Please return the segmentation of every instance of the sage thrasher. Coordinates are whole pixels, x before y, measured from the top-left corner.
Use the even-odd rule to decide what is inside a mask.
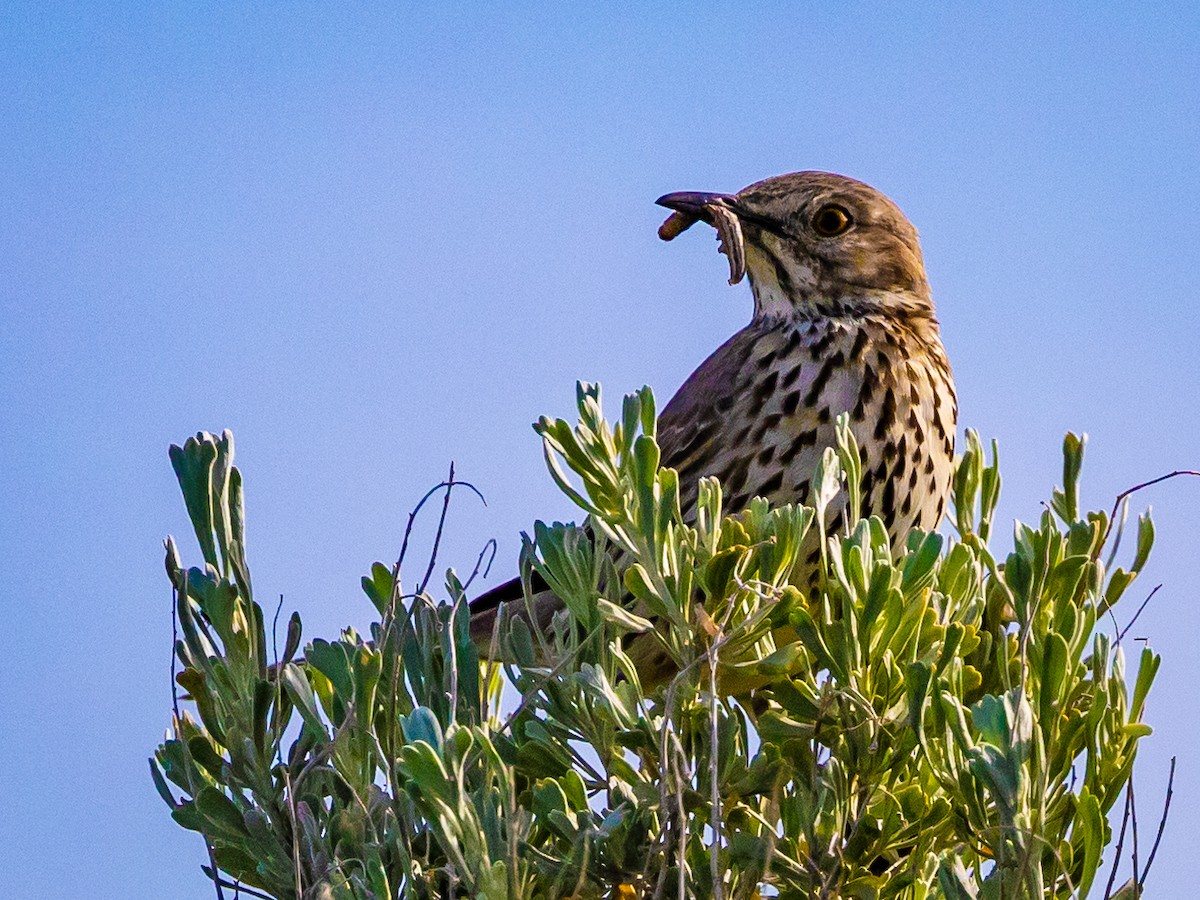
[[[677,469],[684,517],[695,509],[698,479],[706,475],[720,478],[727,512],[738,513],[757,495],[775,504],[807,502],[815,466],[826,447],[836,446],[835,419],[845,411],[862,456],[862,514],[880,516],[897,548],[912,529],[933,530],[940,521],[951,483],[957,410],[953,379],[941,339],[915,228],[891,200],[864,183],[832,173],[800,172],[759,181],[736,194],[682,192],[665,195],[656,202],[674,211],[659,230],[661,239],[671,240],[699,220],[714,225],[729,263],[731,285],[748,276],[754,300],[753,319],[703,362],[664,408],[657,423],[662,465]],[[486,647],[501,604],[523,597],[518,579],[478,597],[471,605],[473,638]],[[559,605],[543,585],[536,584],[534,619],[544,625]],[[820,551],[814,542],[807,550],[809,568],[815,568]],[[839,512],[827,523],[831,533],[842,526]]]

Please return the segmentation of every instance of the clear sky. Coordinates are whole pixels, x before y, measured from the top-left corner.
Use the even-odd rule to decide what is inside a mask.
[[[162,4],[7,4],[0,18],[0,613],[0,847],[0,895],[17,898],[207,897],[201,840],[172,824],[148,777],[146,760],[169,721],[170,609],[160,539],[175,532],[189,563],[197,560],[165,449],[198,429],[234,428],[248,493],[249,556],[260,600],[301,610],[309,638],[370,621],[357,581],[375,559],[394,559],[408,510],[451,462],[488,497],[486,509],[462,495],[452,508],[442,560],[468,572],[488,536],[500,541],[493,582],[514,572],[519,533],[536,519],[574,516],[547,476],[531,423],[540,413],[570,414],[576,378],[602,381],[613,410],[621,393],[649,382],[664,402],[698,362],[749,318],[749,289],[725,285],[727,267],[704,228],[661,244],[654,198],[671,190],[734,190],[768,175],[817,167],[859,177],[894,197],[918,227],[959,389],[962,423],[1000,441],[1005,479],[1002,517],[1035,519],[1060,475],[1060,439],[1068,428],[1090,433],[1084,500],[1107,509],[1118,490],[1175,468],[1200,466],[1200,16],[1195,5],[1000,4],[990,11],[934,4],[699,4],[687,17],[663,8],[586,10],[581,4],[396,5]],[[1178,480],[1137,495],[1135,510],[1153,503],[1161,538],[1132,606],[1157,582],[1164,585],[1134,629],[1166,657],[1147,712],[1156,729],[1137,765],[1141,821],[1156,820],[1171,754],[1181,757],[1172,817],[1149,887],[1159,897],[1192,895],[1199,819],[1200,483]]]

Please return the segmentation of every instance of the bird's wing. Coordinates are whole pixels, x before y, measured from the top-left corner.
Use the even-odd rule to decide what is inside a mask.
[[[700,450],[701,443],[710,451],[714,443],[706,438],[720,422],[719,408],[724,409],[737,384],[737,375],[753,347],[753,335],[746,329],[732,337],[701,364],[664,408],[658,423],[658,440],[662,454],[660,464],[678,469]],[[524,597],[520,578],[514,578],[489,590],[470,602],[472,635],[478,645],[490,642],[500,606]],[[559,606],[544,580],[535,572],[531,577],[536,619],[549,618]],[[696,475],[689,490],[694,495]],[[699,458],[706,458],[708,454],[704,451]]]
[[[749,327],[738,332],[715,351],[693,372],[667,404],[659,416],[657,438],[661,453],[661,466],[679,469],[722,436],[718,430],[723,420],[736,403],[738,391],[744,378],[743,373],[754,350],[757,330]]]
[[[801,332],[805,325],[763,328],[752,324],[729,339],[696,369],[663,410],[659,418],[657,438],[661,451],[661,466],[675,468],[680,477],[680,497],[685,519],[693,518],[698,479],[706,475],[720,478],[724,491],[724,512],[733,513],[742,510],[753,496],[763,496],[775,504],[807,501],[812,473],[825,448],[836,445],[835,419],[840,412],[852,409],[871,371],[851,359],[855,332],[837,328],[818,334]],[[472,601],[472,634],[487,643],[500,605],[523,597],[520,579],[512,579]],[[542,579],[533,573],[534,619],[544,625],[560,606]]]

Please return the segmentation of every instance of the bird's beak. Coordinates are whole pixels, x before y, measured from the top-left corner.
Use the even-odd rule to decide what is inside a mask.
[[[731,195],[726,194],[699,192],[675,192],[663,196],[656,200],[656,204],[682,213],[691,215],[697,219],[708,221],[711,219],[708,209],[715,204],[732,206],[735,198]]]
[[[673,210],[672,215],[659,227],[658,234],[663,241],[670,241],[686,230],[697,221],[703,221],[716,227],[720,242],[720,251],[728,257],[730,265],[730,284],[737,284],[745,275],[745,253],[740,222],[741,211],[737,208],[735,196],[726,194],[695,192],[677,192],[662,196],[657,200],[657,204]]]
[[[674,192],[656,199],[656,204],[675,211],[659,229],[659,237],[668,242],[698,221],[714,224],[714,208],[734,209],[734,199],[733,195],[702,192]]]

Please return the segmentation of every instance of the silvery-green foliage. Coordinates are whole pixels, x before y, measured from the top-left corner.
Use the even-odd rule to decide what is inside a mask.
[[[483,665],[470,637],[464,588],[450,570],[444,600],[404,592],[398,568],[376,564],[362,585],[379,616],[366,636],[352,630],[302,646],[300,618],[292,614],[278,652],[254,597],[244,551],[242,485],[229,436],[198,435],[171,452],[204,563],[188,570],[169,540],[166,567],[177,597],[180,708],[150,767],[177,823],[204,836],[222,881],[278,898],[576,897],[1020,898],[1099,896],[1104,879],[1097,876],[1113,836],[1106,816],[1128,784],[1159,657],[1143,648],[1129,682],[1113,609],[1145,563],[1154,536],[1149,517],[1140,518],[1127,569],[1106,558],[1121,530],[1106,514],[1080,508],[1081,439],[1066,437],[1063,485],[1034,525],[1017,524],[1010,552],[997,555],[992,520],[1001,485],[997,462],[970,433],[954,481],[953,537],[913,533],[903,554],[894,555],[882,522],[849,517],[845,532],[824,534],[825,510],[859,498],[859,456],[848,427],[820,464],[812,508],[752,505],[738,516],[723,516],[721,485],[705,478],[694,517],[681,516],[677,474],[659,467],[654,400],[648,388],[626,398],[616,425],[603,419],[598,386],[579,385],[579,422],[539,421],[552,477],[588,515],[588,526],[537,523],[521,554],[526,585],[536,570],[566,605],[547,630],[507,616],[495,649],[503,663]],[[814,530],[822,550],[820,590],[810,597],[789,584]],[[643,681],[646,648],[671,662],[674,678]]]

